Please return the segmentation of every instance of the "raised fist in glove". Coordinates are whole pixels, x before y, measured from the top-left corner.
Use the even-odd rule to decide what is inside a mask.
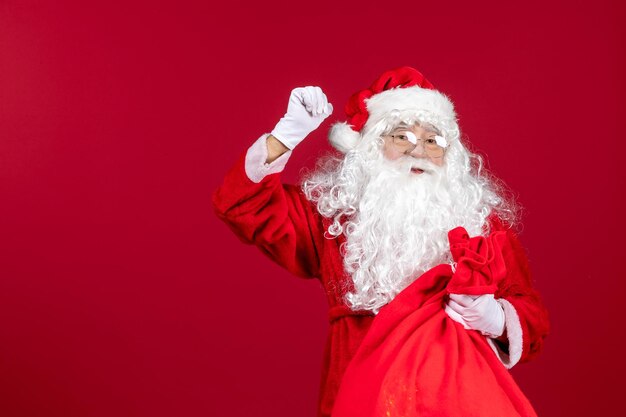
[[[504,311],[500,303],[495,299],[493,294],[475,295],[450,294],[448,303],[444,311],[454,320],[462,324],[465,328],[480,331],[483,335],[496,338],[502,335],[505,329],[505,316]]]
[[[333,108],[327,99],[320,87],[307,86],[294,89],[291,93],[289,100],[287,112],[274,128],[271,134],[288,148],[292,149],[302,141],[309,133],[318,128],[322,121],[332,114]]]

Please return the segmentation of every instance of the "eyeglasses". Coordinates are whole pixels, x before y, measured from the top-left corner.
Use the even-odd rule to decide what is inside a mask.
[[[391,134],[386,136],[390,137],[395,148],[399,151],[406,154],[412,153],[416,149],[418,145],[422,147],[423,153],[430,157],[437,158],[442,157],[445,151],[445,146],[446,142],[444,138],[440,136],[435,136],[434,138],[420,139],[416,138],[412,132],[403,132],[401,133]]]

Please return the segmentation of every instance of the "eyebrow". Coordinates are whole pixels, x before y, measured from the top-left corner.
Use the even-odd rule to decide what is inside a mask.
[[[409,127],[409,125],[405,123],[402,122],[392,129],[392,131],[394,131],[400,129],[408,129]]]
[[[440,133],[439,129],[432,125],[428,123],[423,123],[425,124],[420,124],[421,127],[426,130],[426,131],[435,133],[436,135],[440,135]]]
[[[394,133],[398,131],[410,131],[410,129],[408,125],[400,125],[392,129],[390,133]],[[434,135],[436,136],[441,134],[438,131],[431,127],[427,126],[426,127],[422,126],[425,129],[428,135]]]

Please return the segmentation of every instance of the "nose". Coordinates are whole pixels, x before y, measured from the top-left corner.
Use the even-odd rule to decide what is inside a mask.
[[[407,150],[407,154],[411,156],[416,158],[419,157],[426,157],[423,141],[418,139],[416,144],[414,145],[412,149]]]

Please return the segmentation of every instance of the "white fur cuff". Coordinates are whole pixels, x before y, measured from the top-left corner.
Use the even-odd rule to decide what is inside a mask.
[[[502,351],[493,338],[487,337],[488,342],[500,360],[507,369],[511,369],[514,365],[518,363],[521,357],[523,348],[523,333],[519,317],[513,305],[505,299],[497,299],[503,308],[505,315],[505,326],[507,330],[507,336],[509,343],[509,352],[508,354]]]
[[[264,163],[267,159],[268,154],[266,141],[269,134],[263,134],[248,150],[245,159],[245,171],[247,176],[252,182],[257,183],[261,182],[265,176],[276,173],[282,172],[292,152],[290,149],[271,163]]]

